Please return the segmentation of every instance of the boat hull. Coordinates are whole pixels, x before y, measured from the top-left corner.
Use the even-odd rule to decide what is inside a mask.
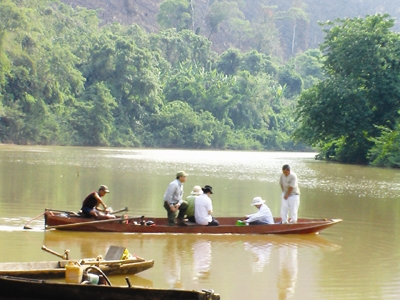
[[[125,300],[131,299],[140,300],[199,300],[205,299],[217,300],[221,298],[217,295],[214,295],[208,298],[206,293],[198,291],[144,288],[134,287],[130,288],[126,287],[116,287],[92,285],[58,283],[48,282],[43,280],[20,278],[5,276],[0,276],[0,282],[1,298],[5,297],[15,299],[38,299],[45,300],[50,299],[65,300],[85,300],[89,299],[104,300],[116,300],[114,299]]]
[[[65,277],[65,265],[67,261],[43,261],[41,262],[18,262],[0,263],[0,276],[18,276],[32,278],[39,278],[43,279],[48,278],[61,278]],[[141,261],[127,264],[101,265],[98,267],[107,275],[126,275],[128,274],[133,275],[146,270],[154,266],[154,260],[147,261]],[[87,267],[90,265],[84,265]]]
[[[205,226],[187,223],[187,226],[168,226],[168,222],[167,218],[145,218],[145,221],[153,221],[155,225],[151,226],[141,225],[136,225],[134,220],[130,219],[129,222],[123,221],[119,221],[104,223],[101,222],[97,223],[92,219],[61,215],[47,210],[45,217],[45,227],[57,227],[58,230],[81,231],[110,232],[150,233],[170,233],[174,234],[178,233],[189,234],[307,234],[318,233],[322,230],[342,221],[341,219],[299,219],[297,223],[293,224],[278,224],[245,226],[236,226],[236,221],[241,218],[235,217],[221,217],[217,218],[221,226]],[[275,222],[280,222],[280,218],[275,218]],[[71,225],[79,223],[79,225]],[[89,222],[89,224],[84,223]]]

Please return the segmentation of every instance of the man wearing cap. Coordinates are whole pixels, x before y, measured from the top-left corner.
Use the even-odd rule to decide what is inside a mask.
[[[95,191],[91,193],[87,196],[83,202],[82,207],[81,209],[84,216],[89,217],[99,217],[99,213],[97,209],[97,206],[101,204],[106,212],[107,212],[107,207],[103,201],[102,199],[109,191],[108,187],[102,184],[99,188],[98,192]],[[115,218],[115,216],[107,214],[106,215],[101,217],[108,218]]]
[[[253,214],[247,215],[246,214],[245,221],[248,225],[250,225],[274,224],[274,220],[271,211],[267,205],[265,204],[265,200],[264,200],[260,197],[254,197],[251,206],[255,206],[258,210],[259,211]]]
[[[297,215],[300,202],[300,191],[298,186],[298,182],[297,175],[293,172],[291,172],[289,164],[282,167],[282,173],[280,177],[280,183],[282,191],[282,200],[281,213],[282,223],[288,223],[288,214],[290,214],[290,223],[297,223]]]
[[[213,194],[212,189],[212,187],[206,184],[204,188],[202,188],[203,194],[199,195],[196,199],[195,204],[195,219],[197,224],[201,225],[214,226],[218,226],[219,222],[212,216],[213,211],[212,202],[209,196]]]
[[[194,214],[195,208],[195,200],[199,195],[203,194],[202,188],[199,186],[194,186],[192,191],[190,195],[188,196],[186,200],[188,204],[188,209],[187,207],[186,215],[189,221],[195,223],[195,221],[196,223]]]
[[[183,194],[183,184],[186,180],[187,174],[183,171],[179,171],[176,175],[176,179],[170,183],[164,195],[164,207],[167,211],[168,217],[168,224],[172,227],[175,223],[175,219],[176,217],[179,225],[185,225],[184,220],[184,216],[185,216],[188,205],[186,201],[182,200]],[[179,210],[178,216],[176,215]]]

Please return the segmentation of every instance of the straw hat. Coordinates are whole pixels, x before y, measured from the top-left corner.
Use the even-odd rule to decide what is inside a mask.
[[[264,201],[261,197],[257,197],[253,198],[251,206],[260,205],[265,203],[265,199]]]
[[[192,195],[198,195],[203,194],[202,188],[199,186],[194,186],[192,191],[191,194]]]

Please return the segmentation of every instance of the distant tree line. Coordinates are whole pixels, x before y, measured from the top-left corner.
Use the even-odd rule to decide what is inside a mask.
[[[210,50],[211,43],[207,38],[195,33],[191,11],[174,8],[175,15],[163,16],[164,10],[160,8],[159,22],[168,28],[158,33],[145,33],[138,25],[124,26],[117,23],[100,27],[95,11],[80,8],[74,9],[57,1],[43,0],[3,0],[0,5],[0,142],[24,144],[109,146],[168,147],[206,149],[304,150],[308,144],[320,150],[318,158],[348,163],[370,164],[378,166],[400,167],[400,35],[392,30],[395,23],[388,15],[374,15],[363,18],[341,19],[323,24],[325,39],[319,49],[303,51],[284,62],[268,45],[264,45],[268,51],[253,49],[244,53],[232,47],[220,55]],[[296,21],[306,20],[300,9],[296,10]],[[210,24],[218,25],[219,16],[209,17]],[[235,4],[228,4],[234,10]]]
[[[21,144],[166,147],[193,148],[302,150],[305,144],[297,144],[290,138],[297,126],[295,119],[296,100],[301,91],[321,78],[319,51],[311,50],[295,57],[284,64],[276,57],[254,50],[243,53],[233,48],[219,55],[210,50],[210,41],[190,30],[172,28],[153,34],[145,33],[138,25],[128,26],[113,24],[100,27],[95,11],[78,8],[74,9],[58,1],[42,0],[4,0],[0,5],[0,142]],[[186,18],[178,23],[187,24]]]

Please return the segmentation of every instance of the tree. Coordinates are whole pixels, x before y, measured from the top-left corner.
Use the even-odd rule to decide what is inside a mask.
[[[190,2],[187,0],[164,0],[161,4],[159,13],[157,16],[157,21],[162,29],[174,28],[179,31],[185,29],[190,29],[192,20],[192,12]]]
[[[281,20],[280,23],[282,23],[281,28],[281,38],[284,49],[286,56],[294,56],[298,50],[296,49],[300,48],[300,50],[305,50],[307,47],[306,37],[304,33],[307,31],[308,16],[305,10],[306,6],[302,0],[294,0],[291,8],[287,11],[282,11],[277,14],[276,17],[277,20]]]
[[[79,144],[88,145],[97,145],[108,146],[111,132],[112,132],[114,125],[113,111],[116,107],[116,103],[109,90],[104,83],[96,83],[86,90],[83,96],[84,102],[80,103],[75,116],[76,119],[75,128],[80,137]]]
[[[323,69],[322,57],[322,53],[317,49],[310,49],[305,52],[298,55],[290,60],[288,64],[293,64],[295,70],[301,77],[304,83],[303,88],[307,89],[318,83],[318,82],[324,78]]]
[[[228,50],[221,54],[218,61],[217,62],[217,68],[218,72],[224,73],[226,75],[234,75],[238,71],[242,54],[240,52],[238,49],[228,49]]]
[[[387,127],[381,126],[377,128],[381,130],[381,135],[375,138],[370,139],[374,144],[369,151],[368,157],[370,164],[374,166],[385,167],[400,168],[400,123],[397,123],[394,130],[388,129]]]
[[[171,64],[173,68],[179,67],[179,64],[188,61],[195,62],[200,65],[206,66],[212,55],[210,48],[212,43],[204,37],[195,34],[189,30],[183,30],[178,32],[172,29],[168,29],[156,34],[151,35],[150,40],[152,50],[158,52]]]
[[[229,20],[233,21],[239,19],[243,19],[244,17],[239,8],[237,2],[229,2],[225,0],[216,0],[209,6],[209,11],[206,17],[206,23],[208,28],[210,32],[208,38],[209,40],[213,34],[218,33],[220,24],[224,21]]]
[[[166,147],[195,148],[207,148],[214,147],[225,148],[230,131],[229,127],[219,121],[209,112],[204,112],[196,113],[188,104],[181,101],[172,101],[163,107],[159,114],[154,114],[152,121],[152,125],[153,139],[157,146]]]
[[[14,31],[21,27],[23,28],[27,26],[26,21],[23,14],[16,4],[8,0],[0,2],[0,64],[0,84],[4,83],[4,75],[6,68],[9,64],[9,62],[5,53],[5,49],[4,45],[6,34],[10,32]]]
[[[295,133],[297,139],[303,140],[313,145],[320,146],[331,158],[342,162],[357,163],[367,163],[367,154],[372,145],[371,138],[379,136],[380,132],[376,126],[386,125],[391,130],[395,123],[400,105],[400,35],[389,30],[394,26],[394,20],[385,15],[368,16],[364,19],[359,18],[338,20],[325,24],[332,27],[325,30],[326,34],[325,40],[320,49],[324,54],[324,68],[326,79],[301,94],[298,110],[298,115],[301,125]]]

